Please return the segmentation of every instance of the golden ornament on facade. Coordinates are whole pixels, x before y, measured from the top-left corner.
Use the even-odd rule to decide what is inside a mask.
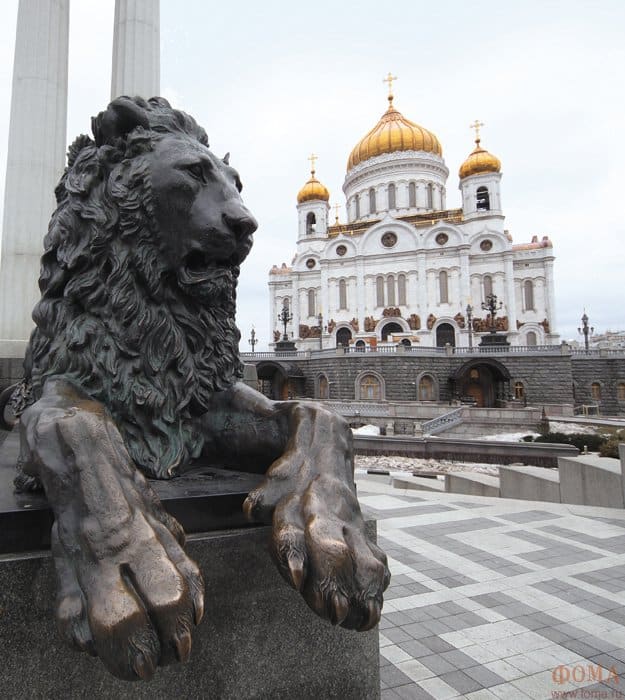
[[[475,141],[476,147],[460,167],[459,172],[459,177],[464,178],[473,175],[490,172],[500,172],[501,168],[501,163],[498,158],[479,146],[481,141],[479,130],[484,124],[477,120],[469,127],[474,129],[476,133]]]
[[[313,154],[308,158],[311,162],[311,177],[299,191],[297,197],[298,204],[308,201],[317,200],[329,201],[329,191],[315,176],[315,163],[317,156]]]

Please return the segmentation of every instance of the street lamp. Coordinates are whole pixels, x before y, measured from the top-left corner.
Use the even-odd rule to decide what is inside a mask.
[[[594,327],[589,327],[588,323],[589,319],[584,309],[583,315],[581,319],[582,323],[582,328],[578,328],[578,333],[584,335],[585,351],[588,352],[589,348],[589,335],[592,335],[594,332]]]
[[[471,350],[473,346],[472,329],[472,323],[473,319],[472,315],[473,311],[473,308],[469,302],[466,308],[466,313],[468,328],[468,335],[469,347]]]
[[[252,349],[252,354],[254,354],[255,350],[255,346],[258,342],[255,331],[254,327],[252,327],[250,338],[248,339],[248,343],[251,345]]]
[[[319,340],[320,350],[324,349],[323,348],[322,342],[323,326],[323,316],[321,312],[322,311],[320,311],[317,317],[319,332]]]
[[[503,303],[497,301],[497,296],[493,294],[489,294],[486,298],[486,301],[481,304],[482,309],[489,312],[490,316],[490,333],[495,334],[496,332],[495,319],[497,312],[503,308]]]
[[[289,298],[284,298],[281,312],[278,317],[278,319],[283,325],[283,341],[288,342],[287,328],[287,324],[292,320],[292,316],[289,309]]]

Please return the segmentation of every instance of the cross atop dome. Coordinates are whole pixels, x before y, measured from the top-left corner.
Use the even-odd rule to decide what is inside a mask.
[[[478,146],[479,145],[481,140],[480,135],[480,128],[484,126],[484,123],[476,119],[473,123],[469,125],[469,129],[470,128],[475,130],[475,142]]]
[[[311,154],[308,158],[308,159],[311,163],[311,176],[314,177],[316,172],[315,167],[316,160],[318,159],[318,155],[317,157],[316,154],[312,153]]]
[[[388,83],[389,95],[388,93],[389,109],[393,107],[393,98],[394,98],[392,90],[392,86],[393,82],[397,80],[397,76],[393,76],[390,71],[385,79],[381,82]]]

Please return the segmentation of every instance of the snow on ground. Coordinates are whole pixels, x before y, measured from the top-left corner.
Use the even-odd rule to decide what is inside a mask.
[[[372,435],[376,436],[380,435],[380,429],[378,426],[370,425],[365,425],[359,428],[352,428],[353,435]]]
[[[381,469],[393,471],[411,472],[415,470],[434,471],[446,473],[451,472],[475,472],[496,475],[498,474],[498,465],[466,462],[453,462],[449,460],[439,460],[413,457],[391,456],[365,456],[355,455],[355,468],[364,470],[373,469]]]
[[[550,432],[556,432],[566,434],[597,434],[597,429],[593,426],[581,424],[555,421],[549,420]],[[529,429],[521,432],[513,432],[493,434],[477,436],[467,436],[467,439],[490,441],[505,441],[516,442],[520,441],[526,436],[538,437],[539,433]]]

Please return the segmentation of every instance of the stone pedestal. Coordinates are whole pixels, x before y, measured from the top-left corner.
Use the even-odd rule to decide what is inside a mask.
[[[297,349],[294,341],[288,340],[281,340],[276,342],[274,348],[276,352],[296,352]]]
[[[502,350],[510,346],[510,344],[507,339],[507,335],[502,333],[490,333],[482,336],[479,346],[480,350],[484,349],[489,351],[500,348]]]
[[[215,476],[190,473],[174,480],[157,484],[162,501],[191,534],[186,549],[202,570],[206,582],[205,617],[193,633],[193,652],[188,664],[159,668],[152,681],[129,683],[112,678],[98,659],[71,650],[60,641],[54,622],[55,577],[50,552],[33,547],[42,546],[50,525],[50,514],[43,496],[12,496],[10,481],[17,444],[13,434],[0,449],[2,484],[0,543],[13,543],[0,557],[0,643],[2,650],[2,696],[11,697],[117,699],[205,698],[209,700],[292,700],[298,698],[373,700],[380,697],[377,628],[363,634],[333,627],[310,611],[301,597],[281,578],[267,550],[270,531],[267,527],[244,527],[200,532],[198,528],[216,528],[221,520],[234,523],[244,494],[259,477],[236,476],[214,493]],[[23,546],[28,539],[30,550]]]

